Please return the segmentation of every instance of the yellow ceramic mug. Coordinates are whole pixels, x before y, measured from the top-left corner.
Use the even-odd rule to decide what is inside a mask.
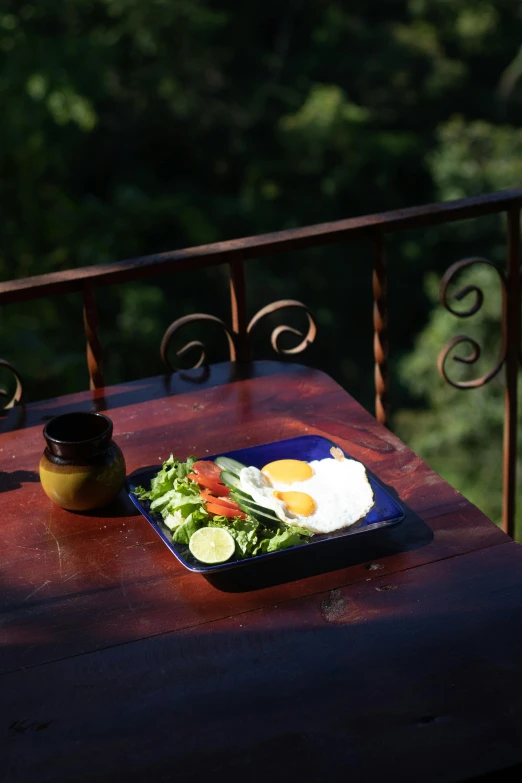
[[[72,412],[54,417],[44,426],[43,434],[47,445],[40,461],[39,470],[42,487],[50,499],[65,509],[76,511],[84,511],[100,507],[115,498],[124,484],[126,472],[125,460],[120,449],[112,439],[113,425],[111,420],[103,414],[87,412]]]

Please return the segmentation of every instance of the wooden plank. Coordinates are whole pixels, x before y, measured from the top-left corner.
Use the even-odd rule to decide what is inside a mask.
[[[447,202],[442,202],[292,229],[180,250],[166,252],[112,263],[74,269],[0,283],[0,305],[81,290],[86,281],[94,286],[116,284],[183,270],[212,266],[233,261],[236,255],[242,256],[244,260],[353,239],[357,239],[377,228],[385,232],[402,230],[455,221],[504,211],[511,205],[522,201],[522,189],[518,188]]]
[[[406,520],[388,532],[351,540],[348,546],[336,549],[318,561],[299,554],[281,567],[270,566],[210,582],[183,569],[123,493],[116,503],[99,512],[81,515],[62,510],[46,498],[38,482],[38,461],[44,444],[40,426],[50,413],[93,406],[98,399],[95,391],[29,407],[27,416],[31,426],[0,435],[0,487],[4,512],[0,535],[0,672],[151,635],[175,630],[349,584],[502,543],[510,539],[356,403],[345,391],[323,373],[296,365],[277,375],[261,375],[277,367],[256,366],[257,378],[182,394],[167,394],[161,378],[106,390],[105,407],[114,423],[115,438],[124,452],[129,473],[147,465],[157,465],[173,451],[183,458],[192,452],[199,456],[304,434],[325,434],[369,467],[410,509]]]
[[[5,783],[60,781],[168,780],[201,781],[211,778],[260,782],[290,778],[307,781],[380,781],[391,776],[402,783],[452,783],[521,763],[520,726],[522,719],[522,550],[513,542],[398,573],[169,634],[106,649],[3,676],[0,713],[7,742],[2,756]]]

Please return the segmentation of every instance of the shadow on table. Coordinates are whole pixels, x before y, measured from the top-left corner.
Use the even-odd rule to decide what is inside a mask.
[[[0,471],[0,493],[20,489],[23,483],[31,482],[34,483],[39,481],[39,476],[37,472],[24,470],[16,470],[12,471]]]
[[[349,567],[371,561],[369,571],[379,570],[379,564],[374,561],[384,557],[421,548],[427,545],[433,540],[434,535],[432,529],[400,499],[392,488],[379,482],[402,507],[406,513],[403,520],[391,527],[371,530],[340,539],[323,540],[319,548],[307,545],[293,549],[284,550],[284,557],[264,559],[219,573],[203,575],[213,587],[224,592],[245,592],[314,576],[323,573]]]
[[[82,512],[69,511],[78,516],[86,516],[103,519],[136,516],[140,514],[130,499],[125,489],[122,489],[116,499],[107,504],[102,507]]]
[[[518,783],[518,781],[522,780],[522,764],[518,764],[513,766],[512,766],[476,777],[467,778],[462,783]]]

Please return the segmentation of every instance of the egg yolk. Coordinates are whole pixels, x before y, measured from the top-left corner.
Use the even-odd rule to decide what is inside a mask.
[[[276,498],[284,503],[289,511],[297,515],[306,517],[311,515],[316,509],[316,505],[314,500],[312,497],[305,493],[294,491],[278,491],[273,493]]]
[[[307,480],[313,475],[313,470],[309,464],[303,461],[290,459],[285,459],[272,462],[264,466],[261,472],[268,477],[270,481],[286,484]]]

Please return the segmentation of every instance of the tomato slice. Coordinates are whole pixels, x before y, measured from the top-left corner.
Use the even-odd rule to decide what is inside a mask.
[[[206,502],[210,502],[216,505],[220,505],[235,509],[235,510],[240,511],[239,504],[238,506],[237,502],[228,497],[221,497],[214,495],[209,489],[201,489],[201,496]]]
[[[246,514],[240,511],[235,511],[234,509],[208,502],[206,506],[207,511],[211,514],[218,516],[224,516],[230,518],[238,517],[242,519],[246,519]]]
[[[221,471],[221,468],[212,461],[207,461],[202,460],[196,461],[193,465],[193,472],[197,473],[200,477],[214,477],[219,479]]]
[[[194,474],[188,474],[188,478],[198,483],[201,488],[206,488],[212,491],[217,496],[222,496],[226,497],[230,495],[230,489],[217,478],[213,477]]]

